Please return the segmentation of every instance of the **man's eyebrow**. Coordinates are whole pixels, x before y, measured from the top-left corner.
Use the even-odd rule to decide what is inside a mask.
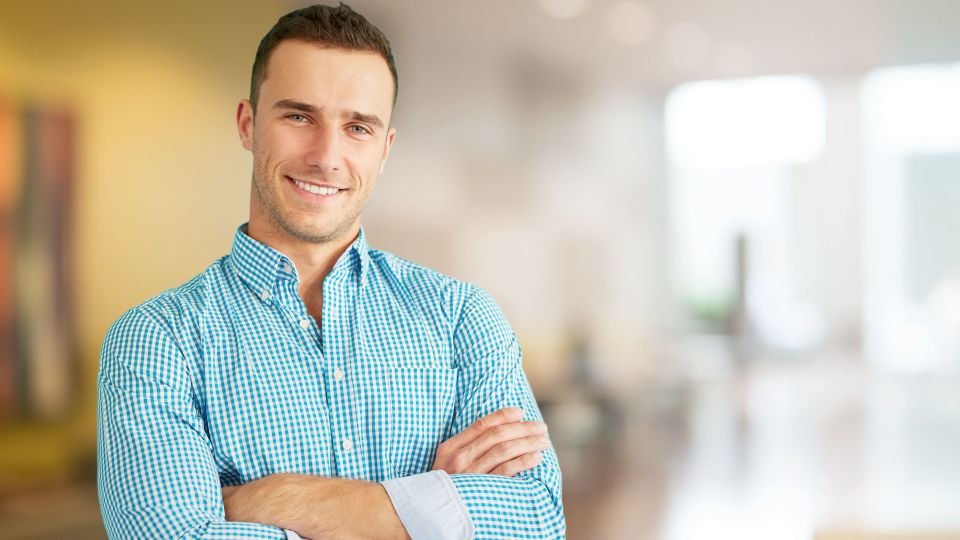
[[[310,113],[314,113],[318,112],[318,108],[313,105],[306,103],[288,99],[284,99],[276,102],[272,107],[276,109],[290,109]]]
[[[378,128],[382,128],[384,125],[382,120],[377,116],[373,114],[367,114],[354,111],[346,111],[343,115],[344,117],[352,120],[369,124]]]

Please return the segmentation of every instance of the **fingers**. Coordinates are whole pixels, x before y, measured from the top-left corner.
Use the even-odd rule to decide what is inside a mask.
[[[502,464],[491,471],[490,474],[511,477],[521,472],[532,469],[541,463],[543,459],[541,451],[525,454]]]
[[[498,410],[479,419],[466,429],[460,433],[446,441],[447,445],[454,450],[461,448],[471,443],[488,430],[496,426],[518,421],[522,420],[524,412],[521,408],[513,407]]]
[[[547,428],[544,423],[533,421],[524,421],[498,425],[486,431],[466,447],[471,461],[476,460],[498,445],[513,440],[540,435],[546,435]],[[496,465],[491,463],[491,468]],[[517,456],[510,456],[511,459]]]
[[[528,454],[536,453],[549,447],[551,442],[545,435],[541,434],[506,440],[493,446],[484,454],[477,459],[472,468],[484,473],[489,473],[502,465]]]
[[[461,433],[445,441],[438,447],[432,468],[444,470],[451,474],[458,473],[474,473],[489,474],[496,469],[503,475],[512,476],[518,472],[534,467],[538,463],[536,453],[550,446],[546,425],[542,422],[530,421],[522,421],[524,412],[521,408],[512,407],[498,410],[479,419]]]

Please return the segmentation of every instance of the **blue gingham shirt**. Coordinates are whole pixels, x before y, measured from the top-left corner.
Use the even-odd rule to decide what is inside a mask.
[[[551,538],[565,535],[559,464],[552,448],[544,450],[542,464],[512,477],[430,471],[437,446],[488,413],[506,407],[522,407],[526,420],[543,421],[521,365],[521,352],[515,335],[495,301],[485,291],[367,246],[362,231],[324,281],[321,325],[312,319],[299,295],[297,271],[289,257],[247,236],[243,225],[237,231],[231,253],[182,286],[166,292],[125,313],[111,327],[103,344],[98,381],[98,478],[100,502],[106,530],[114,538],[285,538],[282,529],[266,525],[225,521],[220,487],[246,483],[270,474],[290,472],[383,482],[410,535],[432,537],[473,535],[477,538]],[[447,520],[429,517],[437,509],[451,516]],[[458,511],[470,527],[457,530]]]

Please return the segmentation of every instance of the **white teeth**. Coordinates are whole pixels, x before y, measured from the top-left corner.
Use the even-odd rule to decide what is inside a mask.
[[[304,190],[315,194],[324,195],[331,195],[337,193],[339,190],[336,188],[327,188],[310,184],[293,179],[297,186]]]

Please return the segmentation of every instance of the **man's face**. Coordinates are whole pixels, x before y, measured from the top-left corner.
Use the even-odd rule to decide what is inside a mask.
[[[393,80],[385,59],[374,53],[324,48],[301,41],[288,40],[280,43],[272,52],[261,87],[255,117],[248,100],[241,101],[237,113],[238,128],[245,148],[252,151],[254,159],[250,225],[304,242],[319,243],[330,241],[346,234],[355,235],[359,227],[359,217],[373,190],[396,135],[389,125],[393,104]]]

